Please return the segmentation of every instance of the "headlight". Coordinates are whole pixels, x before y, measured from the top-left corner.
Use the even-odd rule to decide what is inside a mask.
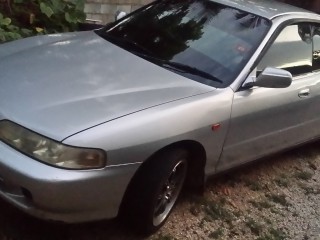
[[[68,146],[47,138],[9,121],[0,121],[0,140],[27,155],[38,160],[51,165],[63,168],[72,169],[86,169],[101,168],[106,165],[105,153],[103,150],[95,149],[90,149]]]

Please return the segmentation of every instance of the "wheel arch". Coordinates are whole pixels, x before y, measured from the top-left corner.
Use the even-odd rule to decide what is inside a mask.
[[[155,152],[143,162],[130,181],[126,190],[120,206],[120,210],[119,212],[121,216],[125,211],[125,206],[127,201],[130,201],[129,197],[132,193],[131,192],[136,180],[144,170],[157,156],[166,151],[169,151],[175,149],[183,149],[187,150],[190,155],[188,159],[188,166],[189,164],[186,180],[186,187],[192,190],[202,191],[205,183],[205,173],[206,157],[206,153],[205,149],[202,144],[196,141],[192,140],[184,140],[182,141],[176,142],[168,145],[162,148]]]
[[[192,140],[184,140],[182,141],[176,142],[166,146],[157,151],[148,158],[147,161],[151,161],[154,156],[160,154],[164,151],[181,148],[187,150],[190,155],[188,159],[188,163],[189,165],[188,169],[186,182],[186,186],[191,189],[199,188],[202,189],[205,179],[205,167],[207,158],[205,149],[202,144],[196,141]]]

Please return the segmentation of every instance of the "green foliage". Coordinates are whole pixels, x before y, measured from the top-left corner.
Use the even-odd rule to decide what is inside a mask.
[[[247,218],[245,224],[246,222],[246,226],[250,228],[251,232],[258,236],[260,235],[260,234],[263,230],[264,226],[261,224],[257,222],[253,219],[251,218]]]
[[[309,180],[313,177],[313,173],[312,173],[308,171],[302,171],[295,174],[295,176],[296,178],[307,181],[308,180]]]
[[[0,42],[3,42],[33,35],[38,35],[50,33],[65,32],[77,30],[78,24],[84,21],[86,17],[84,9],[85,0],[0,0]]]
[[[217,239],[222,237],[223,235],[223,229],[221,228],[219,228],[213,232],[210,233],[208,237],[212,239]]]
[[[292,205],[286,200],[286,196],[283,194],[277,195],[279,194],[268,194],[267,197],[272,201],[275,203],[277,203],[283,206],[287,206],[285,207]]]
[[[268,201],[266,200],[256,201],[250,200],[252,201],[249,201],[253,206],[260,210],[270,208],[272,207],[272,204]]]
[[[205,207],[205,212],[208,218],[214,220],[223,220],[227,222],[227,223],[231,223],[231,222],[234,218],[232,214],[221,204],[220,203],[208,202],[208,203]]]
[[[259,240],[283,240],[287,239],[287,235],[281,230],[272,228],[269,231],[269,232],[258,238],[256,239]]]

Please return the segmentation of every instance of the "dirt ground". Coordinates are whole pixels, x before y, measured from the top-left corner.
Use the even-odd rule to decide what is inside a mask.
[[[154,240],[191,239],[237,239],[280,240],[284,239],[309,240],[320,240],[320,141],[289,152],[269,158],[245,168],[240,169],[226,175],[212,179],[208,182],[204,196],[198,196],[187,194],[182,197],[169,220],[158,233],[143,239]],[[102,221],[91,223],[73,225],[59,224],[39,220],[22,213],[0,199],[0,240],[41,239],[45,240],[54,239],[80,240],[84,239],[97,240],[124,240],[129,239],[136,240],[144,238],[132,234],[122,227],[115,221]]]

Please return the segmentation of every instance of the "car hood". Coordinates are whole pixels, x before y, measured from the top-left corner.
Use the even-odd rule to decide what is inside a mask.
[[[8,119],[44,135],[59,141],[75,133],[105,122],[151,107],[213,90],[213,88],[193,81],[162,68],[124,50],[101,38],[93,32],[59,34],[39,37],[35,37],[0,45],[0,119]]]

